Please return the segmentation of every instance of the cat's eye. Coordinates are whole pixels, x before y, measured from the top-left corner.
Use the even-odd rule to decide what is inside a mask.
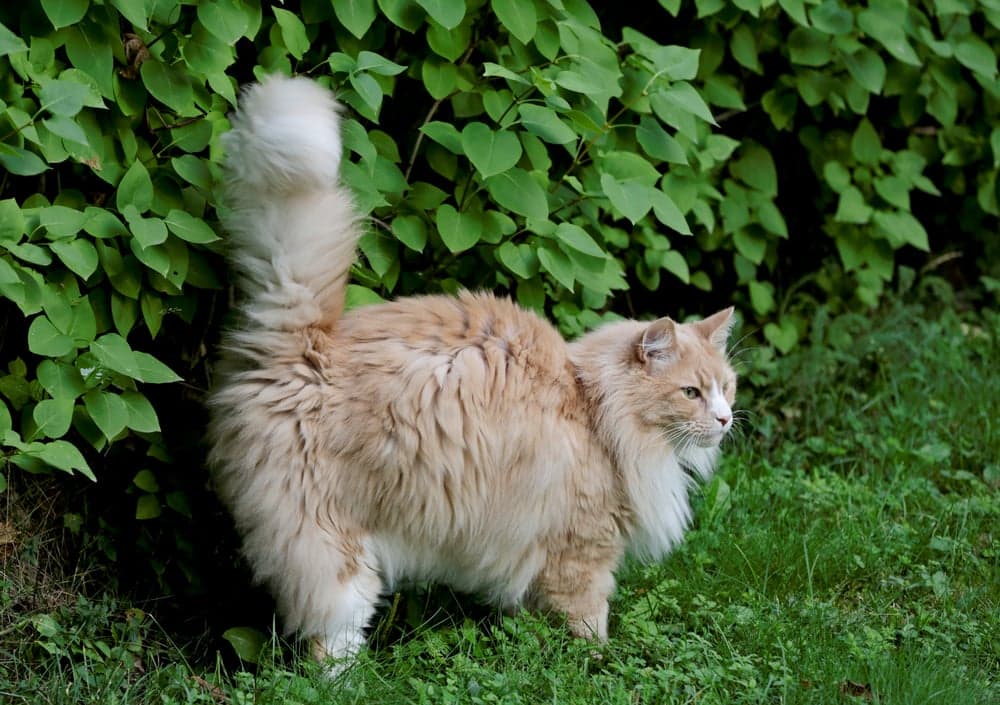
[[[701,396],[699,388],[687,386],[689,387],[683,387],[682,391],[686,398],[691,399],[695,399]]]

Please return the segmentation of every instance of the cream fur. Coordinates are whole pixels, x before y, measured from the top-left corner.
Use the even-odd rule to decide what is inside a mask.
[[[243,298],[239,326],[224,337],[217,388],[211,398],[211,455],[218,491],[233,513],[254,573],[273,592],[287,628],[313,640],[318,657],[344,658],[359,649],[379,596],[403,580],[434,580],[483,595],[507,607],[526,606],[563,613],[573,633],[604,640],[614,572],[626,550],[654,561],[680,542],[690,519],[688,470],[705,479],[712,473],[721,440],[731,426],[735,376],[724,354],[732,309],[693,324],[626,321],[605,326],[568,345],[548,322],[490,294],[414,297],[344,313],[344,291],[360,226],[348,192],[336,182],[341,149],[336,105],[328,92],[306,79],[273,78],[246,91],[228,136],[226,199],[232,263]]]

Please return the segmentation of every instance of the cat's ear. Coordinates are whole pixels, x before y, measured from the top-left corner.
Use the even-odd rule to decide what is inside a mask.
[[[694,324],[696,329],[715,347],[724,353],[734,322],[734,307],[730,306]]]
[[[636,355],[641,364],[651,359],[666,361],[672,360],[676,354],[676,323],[668,317],[664,317],[651,322],[644,331],[636,349]]]

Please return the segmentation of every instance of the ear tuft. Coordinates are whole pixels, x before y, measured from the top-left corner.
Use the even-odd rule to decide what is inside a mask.
[[[722,352],[726,353],[726,347],[734,322],[734,307],[730,306],[694,324],[696,328],[711,344]]]
[[[637,347],[636,354],[639,361],[644,363],[650,359],[670,360],[674,355],[676,347],[676,323],[668,317],[664,317],[651,322],[645,330]]]

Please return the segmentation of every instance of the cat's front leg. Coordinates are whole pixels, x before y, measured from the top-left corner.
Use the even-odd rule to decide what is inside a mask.
[[[592,546],[576,552],[570,548],[550,554],[545,566],[536,581],[535,592],[537,605],[541,608],[559,613],[565,617],[567,626],[573,635],[600,642],[606,641],[608,637],[608,601],[615,587],[613,572],[618,563],[619,552],[610,546],[605,550],[597,550]]]

